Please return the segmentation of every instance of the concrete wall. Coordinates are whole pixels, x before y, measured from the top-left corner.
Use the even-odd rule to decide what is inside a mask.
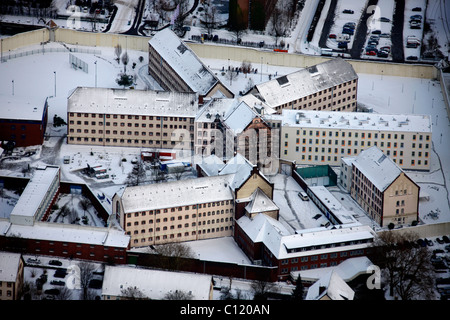
[[[393,229],[392,231],[402,233],[409,232],[413,232],[418,234],[419,238],[427,238],[431,240],[430,238],[437,237],[441,237],[444,235],[450,235],[450,222],[444,222],[442,223],[428,224],[411,227],[405,227],[397,229]]]
[[[119,44],[125,49],[148,52],[148,43],[149,37],[104,33],[94,33],[58,28],[51,32],[45,28],[39,30],[22,33],[1,40],[1,52],[5,52],[26,46],[33,45],[52,40],[69,44],[76,45],[99,47],[113,47]],[[247,60],[253,63],[257,67],[261,62],[265,64],[302,68],[311,66],[331,59],[326,57],[274,52],[251,48],[221,45],[205,44],[187,42],[190,48],[201,58],[228,60],[239,61]],[[354,68],[357,73],[361,73],[430,79],[439,79],[438,71],[433,65],[407,64],[351,60],[347,60]],[[50,32],[54,33],[50,37]]]

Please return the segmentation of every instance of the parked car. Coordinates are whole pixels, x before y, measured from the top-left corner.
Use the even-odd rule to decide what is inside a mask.
[[[444,243],[443,239],[441,239],[438,237],[437,236],[436,240],[439,244],[443,244]]]
[[[27,261],[27,263],[34,264],[40,264],[41,262],[39,259],[35,258],[28,258]]]
[[[305,193],[307,192],[301,191],[298,193],[298,196],[304,201],[308,201],[309,199],[308,195]]]
[[[432,240],[426,238],[424,239],[427,245],[429,246],[433,246],[434,244]]]
[[[384,51],[380,51],[377,53],[377,57],[384,58],[388,58],[389,54],[388,52]]]
[[[422,239],[418,239],[417,241],[418,245],[422,247],[426,247],[426,242]]]
[[[407,60],[416,61],[418,60],[418,57],[416,56],[409,56],[405,59]]]
[[[390,22],[391,20],[385,17],[381,17],[379,20],[382,22]]]
[[[417,48],[419,45],[420,44],[414,43],[407,43],[406,47],[409,48]]]
[[[354,10],[346,9],[345,10],[344,8],[343,13],[348,14],[353,14],[354,12]]]
[[[381,33],[380,36],[382,38],[388,38],[392,35],[389,33]]]
[[[422,16],[420,15],[414,15],[410,17],[410,19],[415,20],[422,20]]]
[[[330,34],[329,37],[331,39],[336,39],[337,38],[336,34]]]
[[[366,51],[366,55],[371,56],[375,56],[378,54],[373,50],[369,51]]]
[[[381,30],[375,30],[370,33],[372,34],[379,34],[380,35],[381,34]]]
[[[442,237],[444,242],[446,243],[450,243],[450,240],[448,236],[445,235]]]
[[[344,28],[342,32],[344,34],[354,35],[354,31],[353,29],[345,28]]]
[[[411,10],[414,12],[421,12],[422,10],[422,8],[420,7],[415,7]]]
[[[345,49],[349,48],[348,47],[348,43],[346,42],[339,42],[338,44],[338,48]]]
[[[355,29],[356,27],[356,23],[354,22],[348,22],[344,24],[344,27],[352,28]]]
[[[62,264],[63,263],[57,260],[50,260],[49,263],[49,265],[61,266]]]

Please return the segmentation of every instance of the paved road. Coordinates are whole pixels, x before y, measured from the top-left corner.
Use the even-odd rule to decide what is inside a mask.
[[[405,5],[405,0],[396,0],[396,4],[393,16],[393,26],[391,32],[391,36],[392,46],[391,51],[392,57],[394,62],[404,62],[403,36],[404,15]]]
[[[354,59],[360,59],[364,44],[365,44],[367,33],[367,20],[372,14],[371,12],[367,14],[367,10],[364,10],[360,21],[355,31],[354,39],[353,43],[352,48],[350,51],[351,57]],[[377,5],[378,1],[379,0],[369,0],[368,3],[367,7],[370,7],[372,5]]]

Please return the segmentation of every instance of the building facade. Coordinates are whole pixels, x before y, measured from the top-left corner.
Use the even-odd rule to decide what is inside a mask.
[[[364,151],[352,161],[351,184],[351,195],[366,212],[370,217],[382,226],[386,226],[392,223],[395,225],[411,225],[414,221],[418,221],[419,199],[419,194],[420,188],[404,171],[385,155],[375,146]]]
[[[166,92],[79,87],[68,97],[68,126],[67,143],[88,145],[142,147],[164,149],[184,149],[191,150],[191,144],[194,134],[194,122],[196,113],[198,109],[198,102],[195,93],[186,93]]]
[[[335,111],[355,111],[357,106],[358,77],[351,64],[340,58],[336,58],[292,73],[257,85],[250,92],[278,113],[285,109],[300,110]]]
[[[21,254],[2,251],[0,251],[0,300],[18,300],[20,297],[20,293],[23,285],[24,271],[24,262]]]
[[[402,169],[428,171],[431,165],[432,133],[430,116],[424,115],[395,115],[366,113],[305,111],[283,110],[283,114],[266,116],[266,120],[273,129],[280,129],[280,158],[293,161],[302,165],[313,165],[328,164],[332,166],[341,166],[341,157],[349,157],[356,156],[364,150],[373,146],[377,146]]]
[[[177,242],[207,239],[219,237],[231,236],[233,231],[234,215],[234,201],[233,194],[229,186],[233,175],[227,175],[184,180],[133,187],[126,187],[122,195],[116,194],[113,198],[113,213],[117,216],[121,226],[131,238],[130,247],[137,247]]]

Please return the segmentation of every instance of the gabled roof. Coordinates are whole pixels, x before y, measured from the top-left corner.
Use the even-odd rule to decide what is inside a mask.
[[[369,179],[374,186],[382,192],[403,172],[402,169],[380,150],[376,145],[363,151],[353,160],[353,165],[365,176]]]
[[[326,295],[329,299],[334,300],[353,300],[354,296],[354,292],[340,276],[334,271],[330,271],[316,282],[309,288],[306,296],[306,300],[320,300]]]
[[[214,75],[200,60],[197,56],[188,46],[184,44],[174,32],[168,28],[166,28],[156,33],[149,41],[149,44],[153,47],[178,75],[191,89],[193,92],[197,92],[201,95],[206,95],[219,81]]]
[[[245,210],[249,213],[261,213],[269,211],[279,210],[279,208],[262,190],[258,187],[254,192],[251,197],[251,201],[249,202],[245,208]]]
[[[306,96],[358,78],[358,77],[351,64],[340,58],[336,58],[277,78],[257,85],[256,86],[259,95],[262,100],[272,107],[278,106]]]

